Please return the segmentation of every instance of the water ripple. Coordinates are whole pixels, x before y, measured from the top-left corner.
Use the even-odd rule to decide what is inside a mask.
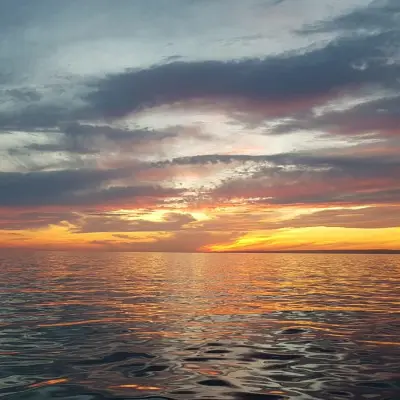
[[[240,399],[244,400],[273,399],[400,399],[400,327],[398,294],[400,289],[400,257],[379,255],[310,255],[114,254],[43,253],[5,253],[0,256],[0,398],[15,400],[52,398],[86,400],[125,399]]]

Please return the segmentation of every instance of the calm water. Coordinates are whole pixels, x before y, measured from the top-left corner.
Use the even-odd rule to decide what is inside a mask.
[[[13,400],[26,399],[183,399],[400,399],[400,256],[372,255],[165,254],[77,253],[1,253],[0,261],[0,397]]]

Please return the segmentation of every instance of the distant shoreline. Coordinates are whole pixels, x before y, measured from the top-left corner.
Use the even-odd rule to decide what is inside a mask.
[[[226,254],[227,253],[249,254],[247,253],[254,254],[400,254],[400,250],[382,249],[384,250],[378,249],[369,249],[365,250],[270,250],[262,251],[256,250],[252,251],[252,250],[231,251],[215,252],[220,253]]]
[[[400,255],[400,250],[390,249],[374,249],[358,250],[360,249],[342,250],[337,249],[329,250],[254,250],[241,250],[233,251],[235,250],[215,252],[195,251],[196,252],[183,251],[134,251],[115,249],[99,250],[101,249],[51,249],[39,248],[35,249],[10,247],[0,247],[0,252],[5,251],[32,252],[60,252],[83,253],[162,253],[193,254],[375,254]]]

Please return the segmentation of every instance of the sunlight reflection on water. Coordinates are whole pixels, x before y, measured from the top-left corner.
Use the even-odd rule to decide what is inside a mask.
[[[400,399],[400,322],[399,317],[400,257],[395,255],[214,254],[112,253],[10,253],[0,254],[1,279],[0,286],[0,396],[9,399],[46,399],[50,398],[81,399],[145,398],[150,399],[359,399]]]

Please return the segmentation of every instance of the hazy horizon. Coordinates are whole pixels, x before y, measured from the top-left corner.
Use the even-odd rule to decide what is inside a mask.
[[[24,247],[20,248],[14,247],[1,247],[0,251],[15,251],[19,252],[23,251],[28,252],[68,252],[75,253],[83,252],[81,253],[90,252],[111,253],[115,252],[120,253],[156,253],[189,254],[268,254],[357,254],[374,255],[372,254],[393,255],[400,254],[400,250],[392,249],[328,249],[326,250],[322,249],[312,250],[314,249],[302,250],[238,250],[216,251],[174,251],[176,250],[169,251],[161,250],[163,251],[151,250],[146,251],[140,250],[125,250],[96,248],[79,249],[61,248],[57,249],[39,248],[30,248]]]

